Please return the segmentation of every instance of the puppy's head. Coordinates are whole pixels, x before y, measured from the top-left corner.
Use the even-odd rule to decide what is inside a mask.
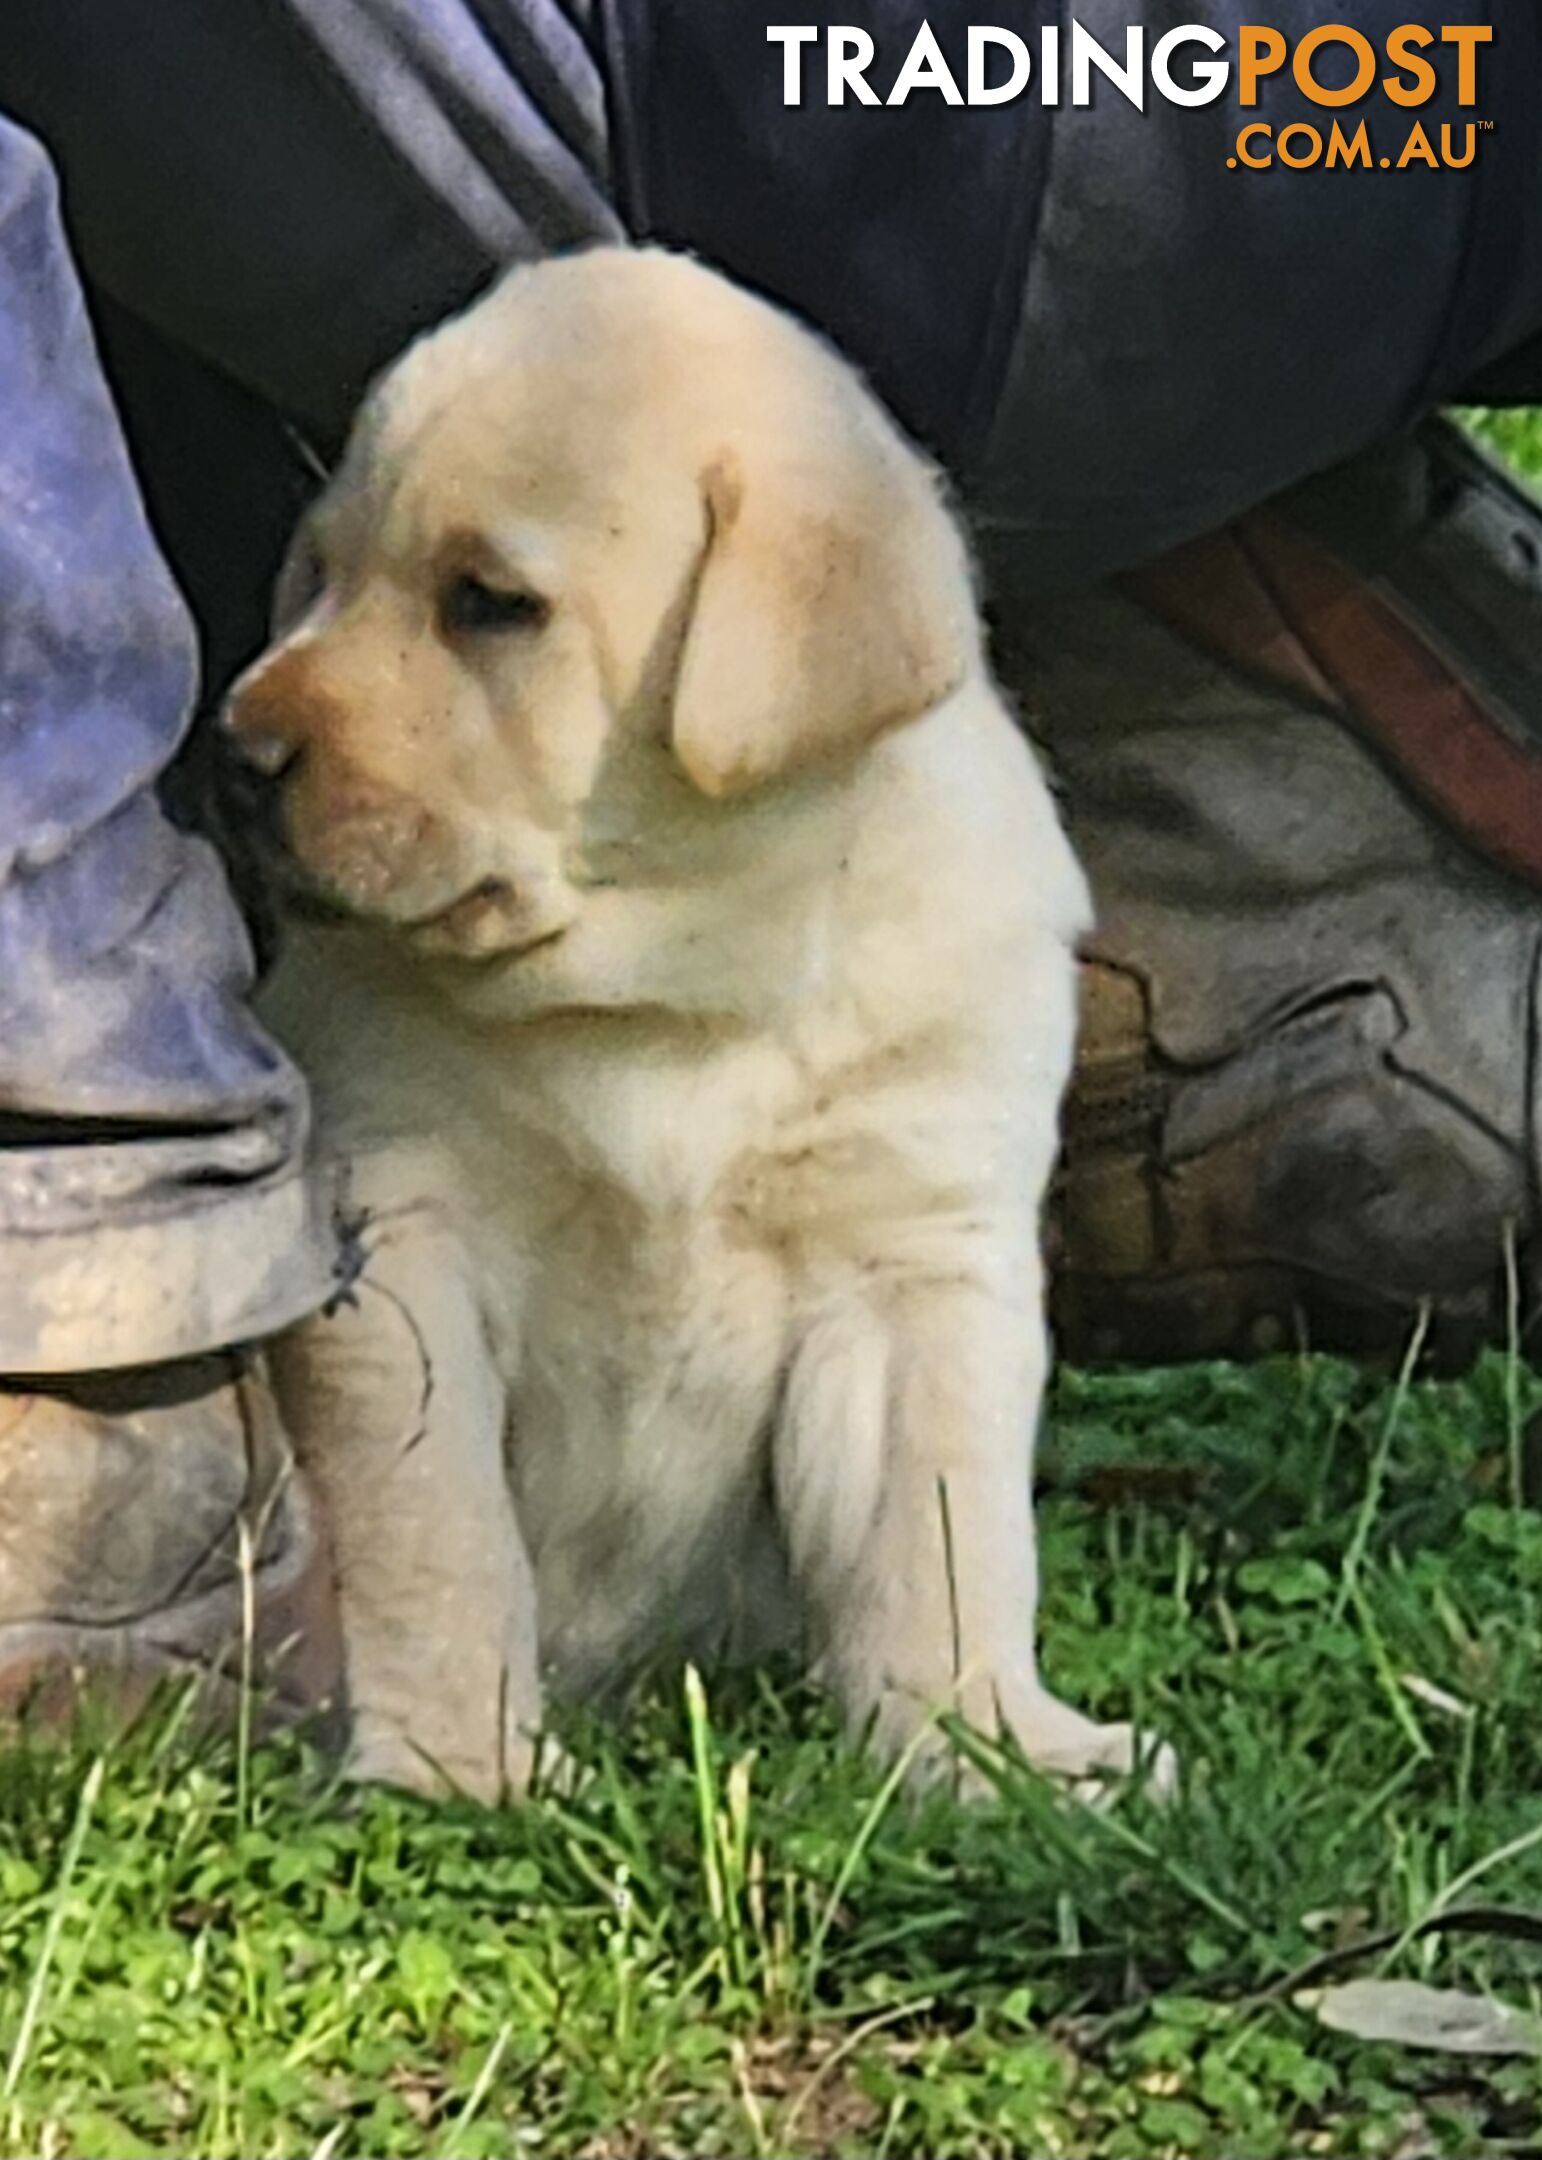
[[[340,472],[300,534],[278,600],[278,640],[235,687],[225,724],[244,758],[274,791],[284,850],[310,887],[350,912],[387,918],[425,947],[474,958],[548,942],[573,924],[598,873],[593,806],[604,788],[611,842],[620,801],[640,822],[724,801],[857,756],[882,731],[936,705],[978,656],[974,606],[962,543],[939,500],[934,475],[821,341],[688,259],[653,252],[602,250],[515,272],[467,314],[418,345],[382,382],[362,415]],[[646,856],[647,834],[622,832],[617,862]]]

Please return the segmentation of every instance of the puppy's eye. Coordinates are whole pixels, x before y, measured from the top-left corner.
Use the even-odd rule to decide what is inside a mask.
[[[441,593],[438,609],[441,628],[449,634],[481,634],[526,631],[542,627],[550,614],[549,602],[529,590],[495,587],[472,573],[462,573],[454,577]]]

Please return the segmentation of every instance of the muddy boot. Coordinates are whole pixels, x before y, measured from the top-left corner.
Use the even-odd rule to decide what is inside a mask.
[[[1536,1261],[1542,949],[1542,510],[1448,424],[1435,422],[1127,578],[1048,604],[1013,588],[1010,556],[991,563],[1009,679],[1019,686],[1052,759],[1099,910],[1084,975],[1085,1026],[1055,1217],[1059,1340],[1072,1358],[1156,1361],[1306,1345],[1395,1354],[1427,1308],[1431,1353],[1448,1364],[1507,1334],[1513,1286],[1530,1318]]]
[[[0,1383],[0,1717],[22,1714],[57,1722],[85,1690],[130,1713],[162,1682],[192,1680],[202,1716],[232,1717],[249,1680],[256,1724],[322,1715],[338,1698],[340,1655],[326,1551],[313,1501],[296,1470],[260,1366],[225,1355],[43,1388]]]

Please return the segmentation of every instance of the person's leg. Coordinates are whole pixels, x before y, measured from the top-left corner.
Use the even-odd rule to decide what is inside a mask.
[[[53,174],[35,142],[0,120],[0,1376],[0,1630],[0,1701],[26,1693],[45,1668],[104,1660],[136,1678],[222,1652],[241,1630],[238,1523],[246,1517],[256,1559],[260,1632],[289,1634],[319,1577],[314,1528],[302,1493],[286,1483],[283,1444],[260,1378],[234,1350],[320,1304],[339,1283],[335,1227],[305,1165],[304,1085],[246,1011],[250,949],[210,848],[170,826],[152,790],[191,713],[196,667],[192,628],[150,536],[60,227]],[[111,1383],[79,1376],[132,1367]]]
[[[1431,423],[1128,578],[1044,603],[1002,557],[992,567],[1011,676],[1025,687],[1063,785],[1068,818],[1094,885],[1099,920],[1085,975],[1085,1028],[1056,1217],[1058,1331],[1073,1357],[1167,1359],[1310,1344],[1396,1353],[1429,1301],[1434,1349],[1451,1360],[1507,1332],[1507,1245],[1532,1310],[1538,1221],[1538,1045],[1542,1035],[1542,510],[1444,423]]]
[[[201,358],[331,444],[340,441],[367,382],[413,338],[465,302],[503,265],[623,232],[609,196],[603,76],[570,0],[219,0],[8,0],[0,13],[0,76],[7,110],[42,139],[64,175],[70,233],[85,279],[171,343]]]
[[[233,1],[216,14],[181,0],[114,0],[109,7],[17,1],[0,26],[6,108],[43,138],[63,169],[66,222],[98,333],[88,331],[44,156],[12,127],[0,141],[0,663],[0,1377],[0,1706],[80,1662],[136,1686],[159,1671],[216,1662],[242,1631],[241,1523],[254,1556],[258,1649],[300,1636],[276,1677],[291,1697],[313,1698],[336,1678],[315,1512],[295,1479],[258,1362],[228,1348],[265,1335],[337,1288],[329,1207],[304,1174],[304,1089],[246,1012],[249,948],[212,853],[168,824],[152,789],[196,815],[201,791],[181,784],[195,664],[188,621],[153,547],[97,360],[104,352],[154,517],[202,630],[205,697],[215,697],[261,638],[274,564],[310,482],[303,434],[329,449],[372,372],[513,257],[620,231],[604,194],[603,98],[577,11],[549,0],[469,7],[458,0]]]

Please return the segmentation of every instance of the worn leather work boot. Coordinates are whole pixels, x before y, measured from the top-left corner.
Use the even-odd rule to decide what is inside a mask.
[[[0,1715],[61,1720],[84,1692],[130,1713],[161,1683],[190,1679],[203,1716],[223,1720],[234,1712],[249,1681],[256,1724],[321,1715],[338,1699],[340,1654],[325,1541],[309,1491],[298,1476],[260,1363],[224,1354],[49,1386],[0,1382]]]
[[[1099,910],[1084,972],[1084,1033],[1053,1220],[1059,1343],[1070,1358],[1157,1361],[1304,1345],[1395,1354],[1428,1306],[1430,1352],[1450,1364],[1510,1332],[1513,1293],[1523,1328],[1535,1305],[1542,970],[1542,508],[1450,425],[1441,421],[1315,481],[1133,575],[1051,603],[1013,589],[1010,558],[991,562],[1010,680],[1030,687],[1033,727],[1047,745]]]

